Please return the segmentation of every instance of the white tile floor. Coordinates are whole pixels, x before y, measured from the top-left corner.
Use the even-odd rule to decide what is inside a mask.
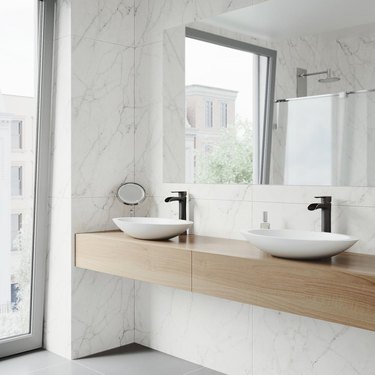
[[[157,351],[136,344],[132,344],[116,349],[112,350],[74,361],[70,361],[44,350],[31,352],[0,360],[0,375],[69,375],[102,375],[223,375],[217,372]]]

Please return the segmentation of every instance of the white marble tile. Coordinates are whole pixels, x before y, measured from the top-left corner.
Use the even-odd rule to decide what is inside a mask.
[[[134,281],[126,279],[85,270],[73,268],[72,273],[72,357],[76,358],[99,352],[104,350],[133,342],[134,338]],[[112,217],[129,216],[129,207],[124,205],[115,196],[99,198],[72,198],[72,227],[74,233],[117,229],[112,221]]]
[[[158,41],[161,42],[161,32],[166,29],[196,21],[203,18],[222,13],[228,10],[233,10],[253,4],[253,0],[216,0],[212,1],[202,0],[194,0],[190,1],[182,0],[136,0],[136,13],[135,40],[137,45]]]
[[[163,87],[162,91],[163,97],[163,161],[163,181],[168,182],[185,182],[185,128],[186,124],[185,105],[185,27],[180,27],[167,30],[163,34]]]
[[[128,46],[133,46],[134,42],[134,0],[76,0],[72,2],[72,34],[82,38],[88,38],[100,41]]]
[[[268,211],[268,220],[271,226],[271,229],[285,229],[308,230],[313,230],[320,231],[320,211],[311,212],[307,210],[307,205],[301,204],[266,202],[257,202],[253,201],[253,216],[252,221],[255,228],[259,228],[262,221],[264,211]],[[333,217],[335,212],[333,210]]]
[[[44,336],[44,345],[47,350],[67,358],[71,358],[71,277],[72,255],[72,249],[73,239],[71,229],[71,206],[70,199],[66,198],[53,198],[49,200],[49,213],[50,219],[48,248],[47,259],[47,267],[45,301]]]
[[[55,46],[53,90],[53,124],[51,128],[51,168],[50,172],[51,178],[50,196],[57,197],[69,197],[71,193],[71,97],[71,67],[70,63],[71,53],[71,37],[62,37],[55,41]]]
[[[354,236],[360,240],[351,248],[348,251],[375,255],[375,233],[373,225],[375,221],[375,207],[354,207],[340,206],[333,209],[332,230],[335,232],[348,234]]]
[[[244,239],[241,232],[245,230],[253,227],[252,216],[253,206],[252,202],[213,200],[208,200],[196,199],[191,202],[192,217],[194,222],[194,233],[198,235],[203,235],[226,238],[240,239]]]
[[[100,42],[94,40],[73,38],[72,73],[72,192],[73,196],[102,196],[113,195],[120,183],[126,180],[133,179],[134,171],[134,130],[133,126],[134,116],[134,109],[133,105],[134,97],[134,61],[133,48]]]
[[[253,375],[319,375],[323,374],[338,375],[372,375],[375,367],[375,358],[372,353],[375,342],[375,332],[368,331],[290,314],[254,307],[253,312],[254,318],[253,327],[254,352]]]
[[[72,292],[72,358],[78,358],[130,343],[134,342],[134,281],[101,273],[75,268],[72,275],[73,279]]]
[[[217,184],[194,184],[160,183],[152,186],[152,192],[155,196],[164,197],[169,196],[172,191],[188,191],[191,197],[195,199],[216,200],[224,200],[247,201],[252,201],[252,195],[253,185]]]
[[[136,332],[136,342],[230,375],[251,374],[252,360],[252,307],[238,303],[178,290],[145,283],[136,282],[136,318],[135,322]]]
[[[308,204],[319,200],[313,197],[322,196],[326,195],[332,196],[332,201],[334,205],[347,206],[368,206],[370,207],[375,205],[375,188],[369,187],[333,187],[311,186],[296,186],[262,185],[254,185],[252,188],[254,201],[261,202],[297,203]]]
[[[120,202],[116,196],[110,196],[106,197],[101,197],[89,198],[91,197],[74,198],[71,200],[72,210],[72,229],[74,233],[113,230],[117,228],[113,222],[112,219],[116,217],[129,216],[130,214],[130,206],[127,206]]]

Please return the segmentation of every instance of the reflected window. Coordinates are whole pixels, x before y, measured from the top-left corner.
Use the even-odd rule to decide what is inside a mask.
[[[11,129],[11,145],[12,149],[22,149],[22,138],[23,122],[19,120],[12,120],[10,121]]]
[[[185,126],[185,163],[186,169],[185,178],[187,183],[238,184],[259,183],[267,174],[267,158],[265,154],[271,151],[264,140],[268,128],[271,124],[272,113],[265,114],[272,108],[276,58],[276,52],[265,48],[192,29],[187,28],[185,42],[185,103],[187,120]],[[190,140],[193,136],[195,140],[194,150]]]
[[[23,170],[22,166],[12,166],[11,169],[11,192],[12,196],[20,196],[22,195],[23,181],[22,174]]]
[[[221,121],[220,121],[222,129],[223,128],[227,128],[228,124],[228,107],[227,103],[222,102],[221,104],[220,102],[220,117]]]
[[[210,100],[206,100],[205,105],[205,127],[208,128],[212,128],[213,126],[213,102]]]

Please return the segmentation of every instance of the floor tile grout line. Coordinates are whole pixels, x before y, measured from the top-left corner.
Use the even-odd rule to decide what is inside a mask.
[[[38,371],[44,370],[48,368],[58,366],[63,364],[67,362],[68,360],[64,358],[60,358],[62,359],[59,359],[59,362],[49,365],[38,368],[35,369],[30,371],[29,374],[32,374]],[[9,360],[15,360],[18,358],[24,356],[22,355],[28,356],[26,355],[31,355],[35,354],[32,352],[24,352],[26,353],[21,353],[17,355],[14,357],[10,357]],[[3,360],[7,361],[7,358],[3,358]],[[44,351],[43,349],[42,351]]]
[[[94,372],[95,373],[99,375],[105,375],[105,373],[98,371],[98,370],[91,367],[78,362],[80,360],[72,362],[82,367]]]
[[[49,369],[54,368],[55,368],[64,364],[70,361],[66,359],[66,360],[63,361],[63,362],[47,366],[33,370],[27,373],[30,374],[36,374],[40,371]]]
[[[205,367],[197,365],[198,366],[196,369],[190,370],[187,372],[181,375],[190,375],[196,373],[196,372],[201,370],[204,369],[205,369]]]

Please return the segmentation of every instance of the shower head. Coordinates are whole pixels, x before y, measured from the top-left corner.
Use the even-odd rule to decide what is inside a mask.
[[[331,69],[329,69],[326,72],[327,76],[328,77],[324,78],[317,80],[321,83],[329,83],[336,82],[340,80],[340,77],[334,76],[332,73]]]
[[[340,77],[338,77],[334,76],[331,69],[327,69],[326,71],[323,71],[311,73],[307,73],[306,71],[302,73],[297,74],[297,78],[302,78],[310,76],[320,75],[322,74],[326,74],[326,77],[318,80],[321,83],[327,83],[336,82],[340,80]]]

